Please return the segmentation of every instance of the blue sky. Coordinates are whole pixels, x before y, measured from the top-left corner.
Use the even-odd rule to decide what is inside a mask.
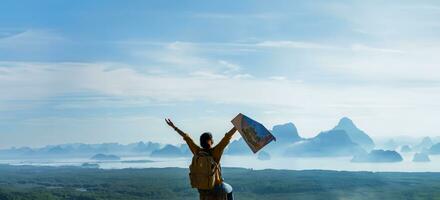
[[[27,146],[75,142],[118,142],[125,143],[146,140],[174,143],[182,140],[163,124],[163,117],[170,117],[183,129],[197,137],[203,131],[212,131],[218,138],[231,127],[230,121],[237,113],[242,112],[270,127],[278,123],[295,122],[302,136],[309,137],[335,126],[339,118],[348,116],[373,137],[440,135],[437,128],[440,111],[440,56],[440,3],[433,1],[207,1],[47,1],[3,1],[0,10],[0,133],[0,147]]]

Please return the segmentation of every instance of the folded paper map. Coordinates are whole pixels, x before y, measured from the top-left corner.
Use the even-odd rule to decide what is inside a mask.
[[[275,138],[263,125],[256,121],[240,113],[231,121],[234,126],[239,132],[248,145],[255,154],[257,152],[273,140],[275,140]]]

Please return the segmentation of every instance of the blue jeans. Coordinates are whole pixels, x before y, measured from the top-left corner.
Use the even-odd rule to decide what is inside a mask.
[[[222,192],[227,193],[227,198],[228,200],[232,200],[234,199],[233,196],[233,192],[232,194],[233,189],[232,186],[227,183],[223,182],[221,184],[217,185],[214,186],[214,190],[219,191],[217,192]]]

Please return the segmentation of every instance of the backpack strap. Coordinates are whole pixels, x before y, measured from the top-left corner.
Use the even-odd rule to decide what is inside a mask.
[[[211,156],[212,158],[212,149],[207,150],[203,149],[199,151],[198,154],[200,156]],[[223,182],[222,172],[221,165],[218,163],[214,161],[216,167],[219,173],[219,175]]]
[[[220,164],[217,164],[218,168],[219,174],[221,181],[223,181],[222,170],[222,168]]]

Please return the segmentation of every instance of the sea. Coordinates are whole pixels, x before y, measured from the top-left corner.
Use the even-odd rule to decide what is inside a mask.
[[[325,170],[348,171],[361,171],[384,172],[440,172],[440,155],[430,155],[431,162],[416,163],[412,161],[413,154],[409,153],[402,155],[404,159],[402,162],[390,163],[356,163],[350,162],[351,157],[321,157],[309,158],[287,157],[274,157],[269,160],[260,160],[255,156],[237,156],[223,155],[221,162],[222,167],[235,167],[252,169],[256,170],[269,169],[304,170]],[[6,160],[0,160],[0,164],[19,165],[46,166],[76,166],[81,167],[84,163],[97,164],[92,166],[103,169],[149,168],[159,168],[174,167],[187,168],[191,161],[191,157],[184,157],[164,158],[135,156],[137,157],[121,157],[121,160],[115,161],[97,161],[86,158],[46,159]]]

